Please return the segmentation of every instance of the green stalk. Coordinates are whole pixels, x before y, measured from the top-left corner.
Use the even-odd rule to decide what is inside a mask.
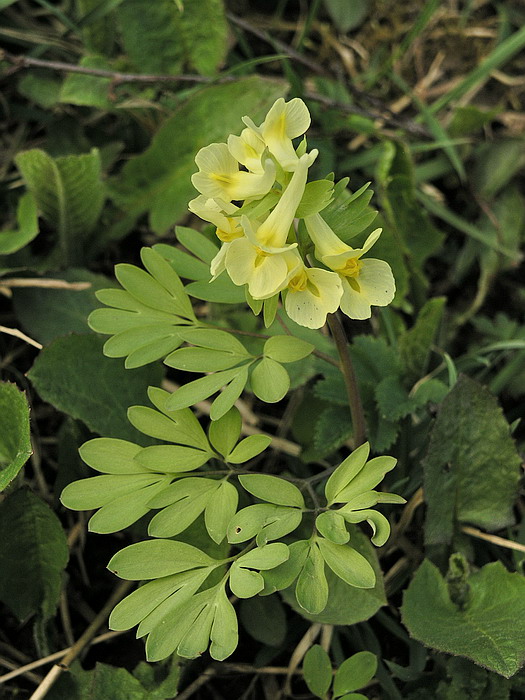
[[[327,322],[336,346],[340,360],[340,367],[346,387],[354,432],[354,450],[365,442],[367,429],[360,395],[354,370],[348,348],[347,338],[340,319],[337,314],[328,314],[327,318]]]

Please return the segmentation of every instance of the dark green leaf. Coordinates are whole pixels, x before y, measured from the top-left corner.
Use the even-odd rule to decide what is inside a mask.
[[[2,427],[0,434],[0,492],[4,490],[17,475],[32,453],[30,433],[29,408],[25,394],[20,391],[15,384],[0,382],[0,423]]]

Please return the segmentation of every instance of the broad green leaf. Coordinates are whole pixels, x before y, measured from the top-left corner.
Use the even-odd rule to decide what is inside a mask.
[[[227,457],[231,452],[238,440],[241,432],[242,421],[240,413],[236,407],[232,407],[226,414],[219,419],[211,423],[208,430],[210,442],[218,451],[223,457]]]
[[[158,0],[153,7],[145,0],[127,0],[118,7],[117,14],[125,50],[133,63],[141,72],[161,74],[178,74],[187,66],[205,75],[213,75],[222,62],[227,49],[227,25],[224,13],[224,8],[220,0],[204,0],[196,6],[188,2],[182,7],[169,0]]]
[[[283,605],[277,596],[270,596],[266,597],[256,596],[256,597],[242,601],[240,605],[240,617],[243,627],[253,639],[265,645],[276,647],[280,647],[283,643],[287,632],[286,614]]]
[[[307,652],[304,657],[303,664],[303,673],[305,682],[311,692],[315,695],[324,698],[332,682],[332,666],[329,655],[319,644],[314,644]]]
[[[378,663],[376,655],[367,651],[363,651],[355,654],[343,662],[336,672],[334,680],[333,690],[335,698],[359,689],[363,687],[369,683],[375,675]]]
[[[369,443],[364,443],[350,454],[337,468],[328,479],[325,488],[325,493],[328,504],[333,503],[340,493],[359,473],[363,468],[369,455],[370,449]]]
[[[244,508],[233,517],[228,526],[228,542],[235,544],[246,541],[256,536],[258,544],[262,545],[267,541],[283,537],[297,528],[302,519],[302,511],[297,508],[291,508],[267,504],[258,504]]]
[[[418,407],[418,403],[414,398],[409,395],[400,378],[394,375],[391,375],[381,380],[375,388],[375,397],[379,413],[382,418],[392,421],[398,421],[414,412]]]
[[[445,297],[437,297],[427,301],[420,311],[413,327],[402,335],[399,340],[399,348],[405,375],[409,382],[415,382],[423,376],[426,370],[431,346],[435,341],[442,317],[446,301]]]
[[[416,573],[404,595],[402,611],[403,622],[413,637],[427,646],[446,653],[467,657],[476,663],[507,678],[513,676],[525,662],[525,580],[520,574],[508,572],[500,562],[488,563],[468,578],[468,598],[462,610],[450,599],[447,584],[437,568],[426,559]]]
[[[346,528],[345,521],[341,514],[339,512],[327,511],[316,517],[316,527],[320,534],[327,539],[336,544],[344,544],[348,542],[350,538],[350,536]]]
[[[483,387],[465,376],[461,376],[455,386],[443,401],[429,440],[428,452],[424,462],[424,485],[427,510],[425,529],[426,544],[450,543],[456,522],[466,522],[491,530],[498,530],[513,522],[512,508],[517,494],[521,460],[511,437],[508,424],[495,398]]]
[[[185,543],[171,540],[158,539],[145,541],[130,545],[119,551],[113,556],[108,564],[108,569],[121,578],[131,580],[154,579],[200,567],[205,567],[218,563],[195,547]]]
[[[35,70],[30,72],[26,72],[19,81],[17,86],[18,92],[29,100],[46,109],[54,106],[59,100],[62,81],[48,72]],[[0,10],[5,4],[5,0],[0,3]]]
[[[241,367],[237,368],[237,373],[234,377],[214,400],[211,407],[210,414],[211,421],[216,421],[223,417],[233,406],[243,391],[248,380],[249,368],[248,364]]]
[[[234,464],[240,464],[249,461],[266,449],[271,444],[272,440],[271,436],[263,435],[251,435],[239,442],[236,446],[227,456],[227,461]]]
[[[308,554],[300,572],[297,581],[295,589],[295,595],[298,605],[308,613],[315,614],[322,612],[326,606],[329,594],[328,585],[325,574],[325,567],[323,558],[319,549],[316,543],[311,543]]]
[[[372,567],[365,557],[349,545],[339,545],[324,539],[319,539],[317,543],[322,556],[326,563],[338,577],[350,585],[359,588],[373,588],[376,581],[375,573]]]
[[[237,374],[239,370],[236,368],[217,372],[200,378],[186,384],[177,389],[171,396],[167,402],[168,409],[173,411],[187,407],[192,405],[207,398],[218,391],[232,380]]]
[[[42,150],[33,149],[21,153],[14,159],[44,218],[58,233],[62,254],[65,260],[71,262],[80,258],[83,240],[93,231],[101,212],[105,196],[104,188],[101,177],[101,164],[99,151],[94,149],[87,155],[71,155],[54,159]]]
[[[0,505],[0,532],[4,533],[0,540],[0,600],[22,621],[31,615],[38,614],[45,621],[53,616],[60,596],[63,572],[68,560],[69,553],[65,534],[57,517],[47,505],[29,490],[19,489],[6,497]]]
[[[37,204],[34,196],[29,191],[20,197],[17,208],[17,218],[18,230],[11,231],[5,230],[0,231],[0,255],[7,255],[16,252],[25,246],[38,235],[39,231],[38,221]]]
[[[293,336],[283,335],[277,335],[269,338],[264,345],[264,355],[280,363],[294,362],[302,359],[310,354],[314,349],[313,345]]]
[[[128,161],[120,173],[112,182],[112,195],[118,206],[125,210],[129,216],[137,217],[146,212],[150,212],[150,225],[156,233],[163,233],[187,212],[187,202],[196,195],[189,176],[197,170],[194,161],[197,151],[211,142],[225,141],[230,133],[240,133],[243,127],[241,117],[249,113],[255,121],[264,117],[269,105],[286,91],[284,83],[261,79],[257,75],[228,83],[203,88],[196,92],[167,119],[156,133],[149,148],[141,155]],[[140,24],[140,52],[145,52],[143,43],[144,27]],[[132,14],[134,8],[126,2],[123,6]],[[241,295],[237,303],[243,300],[243,288],[236,288]],[[153,53],[158,54],[158,42],[156,38]],[[151,9],[146,1],[147,13]],[[193,293],[189,284],[188,293]]]
[[[136,456],[135,461],[139,464],[152,471],[168,473],[178,473],[191,471],[198,468],[207,462],[213,454],[211,453],[185,446],[175,445],[159,445],[142,449]]]
[[[95,470],[108,474],[124,474],[145,473],[146,471],[135,459],[142,449],[139,445],[125,440],[110,438],[95,438],[83,444],[79,449],[79,453],[83,461]]]
[[[268,357],[264,357],[255,366],[251,374],[250,380],[253,393],[259,398],[267,403],[275,403],[283,399],[288,391],[290,384],[290,379],[288,374],[284,367],[274,360]]]
[[[29,378],[43,400],[52,404],[55,408],[81,420],[95,433],[146,443],[150,442],[130,425],[126,414],[128,405],[144,401],[147,386],[159,383],[161,376],[160,368],[154,366],[127,371],[119,361],[104,357],[102,353],[102,341],[94,335],[67,335],[57,339],[40,353],[28,374]]]
[[[20,391],[15,384],[0,381],[0,423],[2,427],[0,434],[0,492],[4,490],[20,471],[25,463],[32,453],[30,434],[29,407],[25,394]]]
[[[208,532],[213,541],[219,544],[223,541],[226,535],[228,525],[236,511],[238,502],[238,492],[234,485],[226,481],[222,481],[217,490],[213,493],[213,497],[209,500],[205,510],[205,525]]]
[[[13,303],[18,318],[31,336],[46,345],[56,338],[72,332],[84,334],[89,332],[87,318],[92,311],[101,305],[94,294],[98,290],[108,285],[108,280],[104,276],[94,274],[86,270],[73,268],[61,272],[58,276],[64,281],[74,283],[87,283],[90,288],[82,289],[23,288],[13,290]],[[48,275],[53,278],[57,278],[57,273]]]
[[[116,103],[110,99],[109,94],[112,78],[108,78],[86,74],[68,73],[62,85],[59,94],[59,101],[63,103],[96,108],[109,111],[115,109]],[[102,56],[91,55],[82,57],[79,63],[80,67],[107,70],[114,70],[112,63]]]
[[[262,474],[247,474],[238,477],[241,484],[248,492],[260,499],[278,505],[305,508],[304,499],[298,488],[290,482],[282,478],[274,476]]]

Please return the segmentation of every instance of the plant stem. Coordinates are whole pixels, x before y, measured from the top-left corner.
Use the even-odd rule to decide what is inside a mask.
[[[340,366],[344,379],[348,397],[354,435],[354,449],[358,447],[365,442],[366,436],[366,424],[361,399],[358,388],[355,374],[348,348],[347,338],[340,319],[337,314],[328,314],[327,321],[339,355],[340,361]]]

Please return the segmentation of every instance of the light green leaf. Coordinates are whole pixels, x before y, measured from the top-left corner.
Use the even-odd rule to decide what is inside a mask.
[[[135,459],[142,449],[139,445],[128,441],[112,438],[95,438],[83,444],[80,448],[79,453],[84,462],[94,469],[107,474],[143,474],[147,471]]]
[[[257,572],[239,567],[235,562],[230,569],[229,585],[233,594],[239,598],[244,599],[250,598],[258,594],[264,587],[264,578]]]
[[[235,514],[238,502],[238,491],[232,484],[226,481],[222,481],[220,485],[208,502],[205,511],[205,525],[208,532],[213,541],[219,544],[223,541],[226,536],[227,528],[228,524]]]
[[[354,0],[350,4],[344,0],[324,0],[325,5],[337,29],[344,34],[355,29],[363,22],[370,10],[370,3],[366,0]]]
[[[167,488],[156,498],[150,500],[149,505],[155,508],[162,507],[163,509],[151,519],[148,529],[149,534],[156,537],[172,537],[184,531],[206,509],[212,498],[216,496],[221,484],[219,481],[194,477],[179,480]]]
[[[195,547],[185,543],[171,540],[158,539],[145,541],[130,545],[119,551],[113,556],[108,564],[108,569],[121,578],[131,580],[154,579],[200,567],[206,567],[218,563]]]
[[[327,511],[320,514],[316,519],[316,527],[320,534],[327,539],[336,544],[345,544],[349,541],[350,537],[345,525],[345,520],[339,512]]]
[[[233,407],[219,419],[211,423],[208,430],[210,442],[218,451],[223,457],[227,457],[230,453],[237,442],[241,432],[242,421],[240,413],[236,407]]]
[[[41,71],[35,70],[30,72],[26,72],[19,81],[17,86],[18,92],[29,100],[46,109],[53,107],[59,100],[62,81],[46,71]],[[5,0],[0,5],[1,10],[5,4]]]
[[[275,403],[283,399],[288,391],[290,384],[290,379],[288,373],[282,365],[270,358],[264,357],[253,369],[250,379],[252,390],[256,396],[267,403]]]
[[[159,445],[145,448],[138,453],[135,459],[136,462],[149,470],[158,472],[169,473],[179,473],[191,471],[198,468],[206,463],[212,455],[212,453],[188,447],[176,445]]]
[[[348,501],[374,487],[382,481],[386,473],[394,468],[397,462],[395,458],[388,456],[380,456],[373,459],[366,463],[364,467],[350,482],[344,489],[339,492],[336,498],[338,503]]]
[[[71,73],[66,75],[58,96],[61,103],[98,108],[102,110],[114,110],[117,104],[109,98],[109,92],[112,79],[86,74]],[[81,67],[106,70],[115,70],[110,61],[103,57],[93,55],[82,57],[79,63]]]
[[[507,678],[513,676],[525,662],[525,580],[520,574],[508,572],[500,562],[487,564],[468,578],[468,598],[463,610],[450,599],[446,581],[435,566],[426,559],[416,573],[404,595],[402,614],[403,622],[413,637],[427,646],[446,653],[467,657],[476,663]]]
[[[257,536],[258,544],[262,545],[267,541],[280,538],[296,529],[302,520],[302,512],[297,508],[290,508],[267,504],[258,504],[244,508],[238,512],[230,522],[228,526],[228,542],[235,544],[242,542]]]
[[[205,451],[212,451],[207,438],[197,418],[193,412],[187,408],[175,411],[169,410],[167,407],[171,394],[168,392],[156,387],[150,386],[148,390],[148,396],[155,407],[175,422],[180,432],[186,439],[176,441],[196,447]]]
[[[373,535],[371,539],[374,544],[379,547],[383,546],[387,541],[390,535],[390,524],[386,517],[379,512],[372,510],[363,510],[350,512],[346,512],[345,507],[337,511],[348,523],[357,523],[366,520],[373,530]]]
[[[248,356],[249,354],[243,344],[231,333],[222,330],[203,328],[188,328],[181,331],[181,336],[183,340],[199,347],[226,352],[236,355],[243,356]]]
[[[289,506],[301,508],[305,507],[303,496],[297,487],[288,481],[279,477],[263,474],[250,474],[248,475],[242,475],[238,477],[241,484],[248,492],[260,499],[278,505]]]
[[[211,282],[211,275],[209,272],[206,279],[192,282],[186,286],[186,292],[191,296],[200,300],[209,301],[215,303],[238,304],[245,302],[245,293],[243,287],[236,286],[231,280],[228,275],[224,273]]]
[[[141,260],[149,273],[168,293],[176,302],[177,306],[177,313],[192,321],[196,320],[191,303],[184,289],[184,287],[179,277],[172,267],[158,252],[151,248],[145,247],[141,249]],[[154,306],[158,309],[158,300],[154,298]],[[153,299],[149,298],[148,305],[152,305]]]
[[[105,534],[116,532],[130,526],[150,511],[149,501],[168,486],[170,479],[165,477],[157,478],[156,482],[139,489],[131,493],[120,496],[100,508],[90,519],[88,525],[90,531]],[[129,479],[130,477],[119,476],[120,479]]]
[[[33,149],[18,154],[15,161],[44,218],[58,233],[62,253],[66,261],[71,262],[79,258],[83,246],[79,243],[92,232],[99,218],[105,197],[103,184],[101,178],[101,162],[98,150],[93,148],[89,155],[71,155],[54,159],[42,150]]]
[[[145,472],[132,474],[116,474],[102,475],[79,480],[68,484],[63,491],[60,498],[64,506],[73,510],[90,510],[102,507],[122,497],[127,496],[154,484],[159,481],[159,476]],[[152,493],[149,498],[153,497]]]
[[[29,407],[25,394],[20,391],[15,384],[0,381],[0,423],[2,427],[0,434],[0,492],[4,490],[17,475],[32,453],[30,434]]]
[[[241,117],[249,113],[255,121],[262,119],[273,101],[284,94],[286,90],[285,84],[262,79],[256,75],[240,80],[204,88],[195,93],[165,121],[154,137],[151,145],[143,154],[128,161],[120,173],[112,182],[113,196],[117,204],[131,216],[137,217],[146,212],[150,212],[150,225],[156,233],[163,233],[187,212],[187,202],[196,195],[189,176],[197,170],[194,161],[197,151],[211,142],[225,141],[230,133],[239,133],[243,127]],[[140,23],[139,32],[141,54],[145,52],[143,41],[145,27]],[[160,56],[157,37],[151,55]],[[134,13],[133,5],[122,4],[130,14]],[[243,300],[243,288],[235,288],[241,295],[237,303]],[[146,13],[151,12],[150,4],[146,2]],[[208,282],[198,283],[205,287]],[[188,293],[193,293],[189,284]],[[142,14],[135,14],[136,19]]]
[[[350,454],[337,468],[332,474],[328,480],[325,487],[325,493],[328,504],[332,504],[335,500],[340,492],[356,477],[363,468],[369,455],[370,449],[369,443],[364,443]]]
[[[4,533],[0,540],[0,600],[22,621],[31,615],[38,613],[44,621],[53,616],[60,596],[63,572],[68,560],[69,553],[65,534],[57,517],[43,501],[27,489],[19,489],[6,497],[0,505],[0,532]]]
[[[184,371],[204,373],[207,372],[214,372],[231,368],[246,359],[246,355],[239,355],[223,351],[197,347],[187,347],[176,350],[166,357],[164,361],[167,366]]]
[[[308,540],[298,540],[289,545],[289,557],[287,561],[275,568],[264,572],[265,586],[264,595],[269,595],[279,590],[287,589],[296,579],[299,575],[304,565],[310,549],[310,544]]]
[[[278,335],[268,338],[264,345],[264,355],[280,363],[294,362],[302,359],[307,356],[315,349],[312,344],[293,336],[285,335]]]
[[[278,566],[284,562],[289,558],[289,551],[287,545],[280,543],[275,543],[267,544],[261,547],[256,548],[243,555],[236,560],[236,565],[243,568],[250,568],[260,570],[272,569]]]
[[[209,280],[211,276],[209,264],[204,263],[193,256],[169,245],[160,243],[154,245],[153,249],[160,253],[172,266],[181,278],[192,280]],[[199,232],[194,231],[194,234],[205,238]],[[218,248],[214,251],[218,253]]]
[[[425,528],[425,538],[427,545],[451,542],[455,526],[455,521],[466,522],[491,530],[498,530],[513,522],[512,508],[517,494],[521,460],[510,435],[509,426],[495,398],[483,387],[465,376],[461,376],[455,386],[443,401],[429,441],[428,452],[424,462],[424,483],[427,512]]]
[[[212,421],[216,421],[223,417],[233,406],[241,394],[248,380],[248,371],[249,364],[237,368],[237,373],[229,383],[215,399],[212,404],[210,412],[210,417]]]
[[[349,545],[338,545],[324,539],[318,539],[317,543],[323,558],[327,564],[337,576],[350,585],[359,588],[373,588],[375,584],[376,580],[375,572],[366,558]]]
[[[40,352],[28,374],[29,378],[43,400],[52,404],[55,408],[81,420],[95,433],[146,443],[150,442],[130,425],[126,413],[128,405],[145,400],[147,385],[160,383],[161,375],[160,369],[154,366],[127,371],[119,361],[106,358],[102,353],[102,341],[93,334],[85,335],[71,335],[58,338]],[[82,363],[82,371],[79,372],[79,357]]]
[[[328,599],[329,591],[324,569],[324,561],[320,551],[316,543],[311,543],[308,554],[298,577],[295,592],[297,602],[307,613],[316,614],[322,612],[326,606]]]
[[[335,674],[333,690],[335,698],[359,689],[367,685],[372,679],[376,673],[378,664],[376,655],[367,651],[363,651],[355,654],[343,662]]]
[[[321,211],[332,201],[334,185],[333,181],[325,179],[307,182],[304,193],[295,215],[298,218],[304,218],[307,216],[315,214]]]
[[[210,633],[210,654],[212,658],[218,661],[222,661],[234,652],[238,643],[238,630],[237,617],[235,611],[226,594],[224,586],[220,586],[214,600],[215,612],[214,619]]]
[[[181,226],[177,226],[175,230],[176,236],[179,242],[197,258],[206,264],[207,276],[209,276],[209,265],[218,252],[219,247],[203,234],[191,228]]]
[[[324,698],[332,682],[332,666],[329,655],[319,644],[314,644],[307,652],[304,657],[303,664],[303,672],[305,682],[312,693],[320,698]]]
[[[186,384],[177,389],[171,396],[166,404],[169,410],[178,410],[192,405],[207,398],[218,391],[232,380],[237,374],[239,370],[236,368],[217,372],[200,378]]]
[[[18,230],[10,231],[4,230],[0,231],[0,255],[7,255],[16,252],[25,246],[38,235],[39,231],[38,221],[37,204],[35,198],[32,193],[28,192],[19,197],[17,211],[17,216]]]
[[[271,436],[263,435],[251,435],[239,442],[235,448],[227,456],[227,461],[234,464],[240,464],[249,461],[266,449],[271,444],[272,440]]]

